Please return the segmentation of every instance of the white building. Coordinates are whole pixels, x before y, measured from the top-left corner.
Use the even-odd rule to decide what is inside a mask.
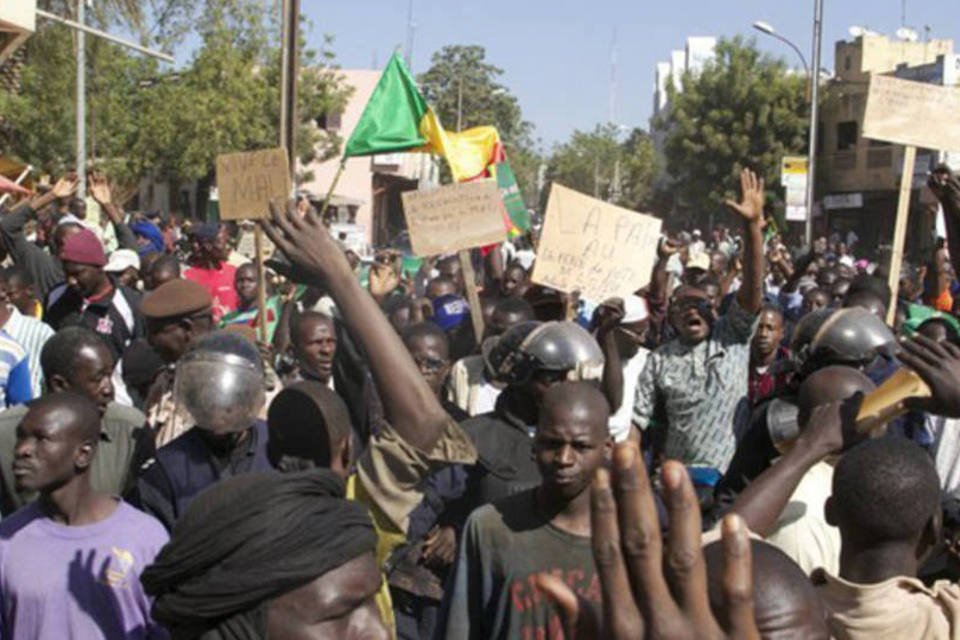
[[[681,50],[672,50],[669,62],[658,62],[655,69],[654,104],[653,117],[657,117],[668,104],[667,84],[672,84],[674,90],[678,91],[682,90],[682,77],[685,72],[699,73],[707,63],[715,58],[715,49],[718,38],[711,36],[692,36],[687,38],[685,48]]]

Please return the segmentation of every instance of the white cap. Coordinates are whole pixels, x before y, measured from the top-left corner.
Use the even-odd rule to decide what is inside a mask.
[[[649,317],[648,305],[645,299],[636,295],[629,295],[623,297],[624,307],[624,316],[620,324],[628,324],[638,322],[645,320]]]
[[[110,255],[107,263],[104,267],[104,271],[111,273],[121,273],[131,266],[138,270],[140,267],[140,259],[138,253],[130,249],[118,249]]]

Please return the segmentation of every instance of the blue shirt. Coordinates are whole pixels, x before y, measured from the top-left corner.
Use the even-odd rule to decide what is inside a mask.
[[[25,349],[4,330],[0,330],[0,389],[2,389],[2,400],[7,407],[26,403],[33,398],[28,361]]]

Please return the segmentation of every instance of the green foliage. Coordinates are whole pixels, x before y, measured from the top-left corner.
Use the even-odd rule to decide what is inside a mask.
[[[202,42],[185,68],[169,71],[150,59],[95,37],[87,36],[87,100],[88,160],[105,171],[127,196],[140,177],[150,174],[174,182],[211,179],[216,154],[275,146],[278,142],[280,63],[278,16],[257,0],[207,0],[201,3],[178,0],[151,0],[145,3],[115,0],[98,4],[99,12],[91,15],[91,22],[100,26],[117,25],[141,36],[141,41],[162,42],[164,47],[174,47],[180,42],[188,19]],[[75,157],[75,40],[70,29],[42,21],[36,34],[29,40],[21,93],[14,95],[0,93],[0,106],[8,143],[3,151],[55,174],[72,165]],[[314,121],[324,113],[342,110],[350,93],[334,63],[328,36],[319,49],[308,48],[301,32],[298,95],[298,157],[304,162],[336,156],[341,140],[319,129]],[[64,16],[69,14],[56,0],[48,4]]]
[[[556,147],[548,165],[547,178],[586,194],[594,196],[624,207],[639,210],[647,209],[656,172],[656,159],[653,145],[648,135],[640,129],[634,129],[623,143],[619,141],[619,132],[616,124],[596,125],[592,132],[574,131],[569,141]]]
[[[511,164],[528,206],[537,203],[536,180],[541,160],[532,138],[533,126],[522,118],[522,111],[518,101],[499,80],[504,71],[485,60],[485,48],[475,45],[447,45],[432,55],[430,68],[418,76],[418,82],[427,101],[434,108],[444,127],[449,130],[466,129],[477,126],[493,125],[497,128]]]
[[[772,186],[779,184],[780,158],[786,154],[805,153],[807,146],[807,107],[804,100],[804,81],[802,77],[787,75],[784,63],[759,52],[753,43],[738,37],[731,40],[721,40],[716,47],[716,58],[698,75],[684,74],[681,93],[668,86],[670,106],[656,126],[667,132],[665,150],[667,171],[672,179],[671,191],[676,209],[688,212],[703,219],[712,211],[719,211],[725,198],[734,196],[738,187],[738,174],[745,164],[765,177],[768,193],[773,194]]]

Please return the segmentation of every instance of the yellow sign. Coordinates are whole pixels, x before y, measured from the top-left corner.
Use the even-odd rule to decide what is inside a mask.
[[[536,283],[566,292],[577,290],[586,298],[598,302],[631,294],[648,283],[656,259],[662,220],[601,201],[554,183],[551,189],[532,279]]]

